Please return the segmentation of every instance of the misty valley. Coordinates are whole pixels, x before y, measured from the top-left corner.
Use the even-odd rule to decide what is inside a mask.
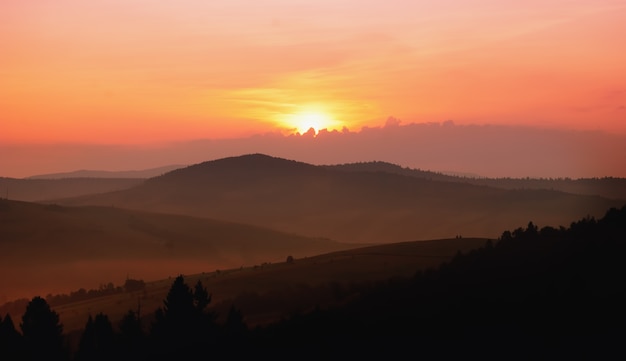
[[[483,360],[626,359],[626,0],[461,1],[457,0],[388,1],[110,0],[0,0],[0,360],[357,360],[472,359]]]
[[[185,166],[179,165],[132,172],[79,172],[23,178],[0,178],[0,359],[15,360],[140,360],[198,358],[334,359],[359,357],[412,358],[452,358],[474,356],[498,359],[561,358],[606,358],[624,354],[623,343],[626,332],[626,178],[549,179],[464,177],[414,169],[379,161],[326,165],[317,165],[260,154],[246,154]]]

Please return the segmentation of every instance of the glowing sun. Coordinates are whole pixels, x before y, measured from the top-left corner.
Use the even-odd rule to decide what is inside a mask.
[[[329,129],[333,127],[335,122],[326,114],[321,112],[306,111],[294,114],[289,117],[288,122],[291,127],[296,129],[296,131],[302,134],[306,133],[310,128],[314,129],[316,134],[322,129]]]

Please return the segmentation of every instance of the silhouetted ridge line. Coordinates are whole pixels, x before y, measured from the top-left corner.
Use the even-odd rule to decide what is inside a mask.
[[[348,163],[332,165],[328,165],[322,166],[328,169],[337,171],[360,172],[380,172],[426,179],[442,181],[459,181],[460,177],[447,175],[442,173],[405,167],[392,163],[381,161],[371,161],[369,162],[364,162]]]
[[[154,178],[160,181],[178,178],[189,177],[197,177],[202,178],[234,176],[284,175],[294,173],[305,175],[325,171],[316,166],[302,162],[277,157],[273,157],[265,154],[257,153],[224,158],[204,162],[175,170],[167,173],[159,177]]]
[[[581,178],[575,179],[567,178],[516,178],[506,177],[495,178],[471,176],[455,175],[400,166],[392,163],[377,161],[371,162],[362,162],[331,165],[325,165],[327,169],[346,172],[378,172],[408,176],[420,179],[468,184],[502,189],[521,190],[554,190],[568,193],[584,195],[592,195],[619,200],[626,200],[626,179],[613,177],[593,178]]]
[[[557,226],[574,218],[588,214],[594,215],[618,203],[608,199],[564,193],[559,190],[511,190],[460,181],[437,180],[427,176],[412,176],[413,169],[402,173],[377,171],[345,171],[259,154],[249,154],[205,162],[171,172],[159,177],[150,179],[137,187],[115,193],[88,196],[58,203],[68,205],[102,205],[186,215],[252,224],[288,232],[355,243],[384,243],[423,239],[449,238],[459,234],[468,234],[493,237],[519,219],[533,218],[542,223]],[[381,163],[372,163],[395,170],[399,168]]]
[[[183,167],[183,165],[168,165],[159,167],[140,170],[115,171],[97,170],[93,170],[83,169],[70,172],[43,174],[28,177],[25,179],[61,179],[84,178],[100,178],[107,179],[111,178],[116,179],[130,178],[131,179],[145,179],[161,175],[173,170]]]

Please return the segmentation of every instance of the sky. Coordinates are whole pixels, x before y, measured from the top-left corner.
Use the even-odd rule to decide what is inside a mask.
[[[451,121],[458,125],[485,125],[520,126],[562,131],[600,132],[609,136],[626,136],[626,5],[623,0],[389,0],[385,1],[211,0],[152,1],[148,0],[25,0],[0,2],[0,149],[12,149],[0,158],[0,175],[23,176],[45,170],[41,168],[16,169],[14,164],[35,164],[28,150],[57,145],[57,155],[72,144],[145,147],[207,139],[243,139],[259,134],[291,134],[313,128],[356,132],[385,125],[388,118],[401,119],[404,125]],[[103,168],[94,162],[91,168]]]

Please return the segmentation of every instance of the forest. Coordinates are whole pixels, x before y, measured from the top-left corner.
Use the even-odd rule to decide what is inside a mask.
[[[201,359],[259,357],[310,359],[356,357],[389,357],[405,355],[432,358],[474,356],[503,359],[554,358],[602,358],[624,355],[623,342],[626,332],[626,264],[623,260],[626,249],[626,207],[609,209],[602,218],[587,217],[571,223],[569,227],[544,227],[540,229],[531,222],[525,227],[504,231],[496,242],[489,241],[482,247],[458,255],[436,268],[416,272],[413,277],[392,279],[360,285],[358,296],[342,305],[298,313],[268,325],[249,327],[244,314],[235,303],[219,322],[218,315],[211,307],[211,293],[199,282],[188,286],[183,275],[175,278],[162,306],[156,310],[131,310],[120,320],[112,320],[104,313],[88,316],[76,350],[70,348],[58,315],[43,297],[33,297],[20,320],[14,320],[8,314],[0,318],[0,359],[7,360],[115,360]],[[151,313],[150,317],[139,317],[143,313]]]

